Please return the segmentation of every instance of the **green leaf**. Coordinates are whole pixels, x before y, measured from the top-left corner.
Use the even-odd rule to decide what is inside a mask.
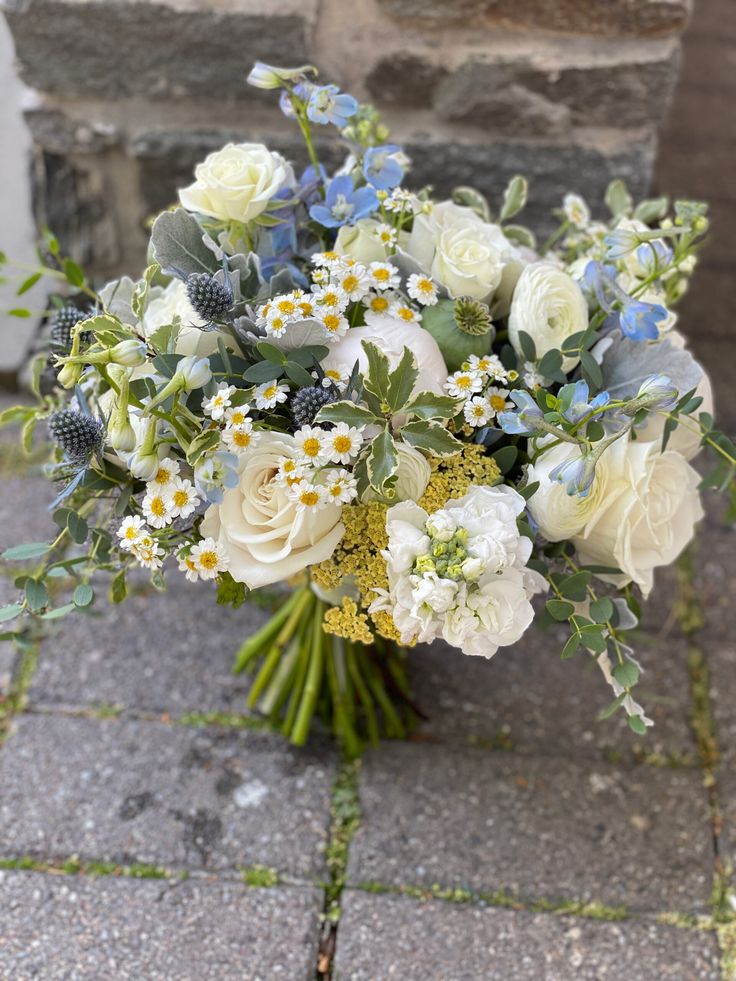
[[[37,416],[33,416],[28,418],[22,427],[20,436],[20,440],[23,451],[29,455],[32,450],[33,437],[38,420]]]
[[[404,441],[417,448],[425,450],[433,455],[443,457],[453,456],[461,450],[463,444],[448,432],[444,426],[437,422],[424,420],[409,423],[401,429],[401,436]]]
[[[533,481],[522,488],[518,489],[519,494],[527,501],[534,495],[539,488],[541,482],[537,481]]]
[[[587,331],[581,331],[568,336],[562,343],[561,350],[563,354],[572,355],[577,355],[583,346],[583,340]]]
[[[520,175],[516,175],[511,180],[506,188],[500,213],[500,221],[502,222],[513,217],[523,209],[526,203],[528,191],[528,183],[526,179]]]
[[[26,308],[13,308],[7,311],[8,315],[17,318],[22,319],[26,319],[31,317],[31,311]]]
[[[83,544],[87,538],[88,530],[87,522],[74,511],[68,511],[66,526],[73,541],[77,544]]]
[[[205,244],[203,231],[196,219],[182,208],[178,208],[173,211],[167,211],[160,214],[154,223],[151,232],[151,244],[154,257],[164,271],[171,275],[207,272],[212,274],[218,270],[219,262],[216,256]]]
[[[598,721],[603,721],[613,715],[621,705],[627,694],[626,692],[623,692],[603,710],[598,715]]]
[[[647,731],[647,727],[639,715],[630,715],[627,720],[630,728],[635,734],[642,736],[646,735]]]
[[[524,357],[527,361],[534,362],[536,361],[536,347],[533,339],[526,331],[520,330],[518,333],[518,341]]]
[[[41,619],[46,620],[53,620],[61,618],[76,610],[77,608],[74,603],[69,603],[42,614]]]
[[[47,553],[51,547],[51,543],[35,542],[18,545],[5,550],[0,557],[5,560],[10,561],[20,561],[30,559],[37,558]]]
[[[126,570],[122,568],[113,578],[110,584],[109,595],[111,602],[117,604],[121,603],[126,599],[127,595]]]
[[[622,687],[629,689],[636,685],[640,676],[639,670],[633,662],[625,659],[623,662],[616,665],[613,669],[613,676]]]
[[[634,214],[634,218],[647,224],[651,224],[656,221],[660,221],[667,213],[669,205],[669,201],[668,197],[661,197],[653,199],[647,199],[640,202],[636,207]]]
[[[379,494],[390,499],[394,494],[393,487],[395,483],[399,460],[395,443],[388,429],[384,429],[380,434],[373,439],[367,458],[367,472],[371,487]]]
[[[287,360],[285,353],[281,349],[267,341],[259,341],[256,345],[256,349],[262,356],[266,360],[278,365],[285,365]]]
[[[497,464],[501,473],[504,474],[508,473],[514,465],[518,457],[518,450],[516,446],[509,445],[502,448],[491,456]]]
[[[131,297],[131,309],[138,320],[142,319],[147,303],[148,294],[151,282],[160,271],[160,267],[158,263],[154,262],[149,265],[144,272],[142,277],[136,284]]]
[[[35,407],[20,405],[7,408],[0,413],[0,427],[18,422],[24,422],[29,418],[34,416],[37,411]]]
[[[587,649],[596,654],[601,654],[607,649],[607,639],[604,632],[604,628],[596,624],[587,624],[580,629],[579,634],[582,643]]]
[[[390,365],[387,357],[377,345],[369,341],[363,341],[362,346],[367,358],[368,368],[364,378],[364,387],[382,402],[387,402],[388,394]]]
[[[415,394],[404,407],[407,414],[414,415],[426,420],[433,419],[450,419],[458,413],[463,404],[463,400],[453,398],[449,396],[440,395],[427,391],[423,391]]]
[[[283,374],[283,367],[275,364],[269,361],[263,361],[255,364],[246,369],[243,376],[246,381],[256,384],[260,384],[279,379]]]
[[[619,179],[614,179],[608,186],[605,193],[605,202],[614,218],[622,215],[627,214],[631,211],[633,201],[624,182]]]
[[[67,280],[73,287],[79,288],[85,285],[85,276],[79,265],[70,258],[66,257],[63,262],[63,270]]]
[[[302,387],[310,387],[315,384],[315,380],[307,370],[299,364],[293,361],[287,361],[284,368],[286,374],[291,381]]]
[[[558,380],[555,376],[560,376],[563,380],[565,375],[562,375],[562,355],[560,351],[556,349],[550,349],[544,355],[539,362],[537,367],[540,373],[547,378]]]
[[[0,623],[9,621],[15,618],[23,612],[24,608],[22,604],[16,603],[0,608]]]
[[[589,612],[593,620],[597,623],[605,623],[611,620],[614,613],[614,606],[612,600],[608,597],[601,597],[590,604]]]
[[[578,602],[585,600],[587,593],[587,587],[590,583],[591,573],[584,571],[579,571],[563,579],[558,586],[559,590],[565,598]]]
[[[503,232],[505,237],[518,244],[532,249],[536,249],[537,242],[534,233],[529,229],[523,226],[514,224],[506,224],[503,228]]]
[[[471,208],[484,222],[491,222],[491,212],[489,204],[484,195],[472,187],[466,186],[458,186],[452,190],[452,201],[458,205]]]
[[[219,446],[221,437],[219,429],[209,429],[200,433],[190,444],[186,455],[187,461],[193,468],[197,464],[206,453],[216,449]]]
[[[580,357],[583,374],[586,380],[592,388],[596,390],[600,389],[603,383],[603,378],[601,369],[592,354],[588,351],[582,351]]]
[[[336,423],[343,422],[350,426],[361,427],[381,421],[368,409],[349,401],[339,401],[324,406],[320,409],[315,418],[315,423]]]
[[[94,591],[92,586],[88,583],[79,583],[76,587],[73,593],[73,602],[75,606],[82,608],[89,606],[92,602],[94,598]]]
[[[16,294],[18,296],[22,295],[32,288],[42,277],[42,272],[36,272],[25,279],[17,289]]]
[[[564,600],[554,598],[546,601],[546,609],[555,620],[559,622],[566,621],[573,614],[575,609],[573,604]]]
[[[329,355],[329,347],[322,345],[306,345],[303,347],[297,348],[289,352],[289,360],[296,362],[304,367],[311,367],[317,362],[323,361]]]
[[[48,603],[48,591],[44,583],[35,579],[29,578],[26,582],[24,590],[29,609],[33,612],[37,612],[43,609]]]
[[[397,366],[390,374],[387,396],[387,400],[390,410],[395,413],[402,409],[411,396],[419,371],[414,354],[408,347],[404,347],[401,359]]]
[[[563,648],[561,655],[561,660],[569,659],[577,653],[581,645],[581,640],[579,634],[575,633],[570,636]]]

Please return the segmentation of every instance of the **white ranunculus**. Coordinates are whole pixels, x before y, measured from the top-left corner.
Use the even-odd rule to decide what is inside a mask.
[[[586,300],[578,283],[564,271],[547,261],[539,261],[526,266],[516,284],[511,304],[508,325],[509,339],[517,354],[523,359],[523,352],[519,340],[519,331],[525,331],[535,343],[537,359],[541,359],[548,350],[560,348],[567,337],[586,330],[588,325],[588,310]],[[580,360],[576,357],[564,357],[563,370],[568,373]]]
[[[261,144],[227,144],[222,149],[208,155],[204,161],[196,166],[194,183],[179,191],[179,199],[185,209],[224,221],[250,222],[260,215],[279,190],[294,183],[294,177],[291,167],[283,157]]]
[[[434,206],[429,214],[422,213],[416,216],[405,250],[422,265],[425,270],[448,290],[452,297],[468,296],[488,302],[501,282],[504,269],[512,260],[520,258],[518,252],[505,236],[499,226],[483,221],[472,209],[446,201]]]
[[[368,364],[361,342],[368,341],[375,343],[387,356],[392,368],[398,364],[406,346],[415,354],[419,372],[414,391],[431,391],[437,394],[443,394],[448,372],[437,342],[428,332],[418,325],[410,324],[390,315],[367,313],[366,326],[350,328],[345,335],[330,347],[330,360],[350,371],[358,360],[360,372],[366,372]]]
[[[375,234],[380,224],[375,219],[363,218],[351,225],[343,225],[338,232],[334,246],[334,251],[340,255],[352,257],[357,261],[367,265],[375,261],[385,262],[391,260],[386,248]],[[406,239],[406,232],[401,232],[400,237],[400,243]]]
[[[408,500],[417,500],[424,494],[431,476],[431,468],[429,462],[420,451],[406,443],[397,442],[396,447],[399,460],[396,483],[394,488],[395,494],[393,500],[397,503]],[[363,494],[361,499],[364,503],[381,499],[370,486]]]
[[[218,338],[222,337],[229,349],[235,350],[235,343],[232,337],[218,330],[204,331],[205,322],[196,312],[189,301],[184,282],[173,278],[165,287],[152,287],[142,321],[142,325],[145,336],[149,339],[160,327],[172,323],[175,317],[180,317],[181,326],[175,342],[174,353],[186,356],[206,357],[218,351]]]
[[[619,586],[631,581],[639,585],[645,597],[652,588],[654,568],[672,563],[693,537],[695,523],[703,516],[698,490],[699,476],[679,452],[671,450],[661,453],[659,443],[635,441],[626,436],[612,444],[599,461],[594,482],[587,497],[568,496],[564,487],[550,482],[549,473],[552,467],[578,452],[573,446],[556,447],[543,454],[529,469],[529,481],[540,480],[540,487],[528,503],[529,509],[544,536],[554,541],[570,538],[582,562],[620,568],[623,575],[610,577]]]
[[[288,498],[286,488],[275,481],[280,459],[286,456],[294,459],[297,455],[295,439],[289,435],[264,432],[256,445],[239,459],[240,480],[236,487],[225,491],[222,503],[209,506],[201,526],[202,536],[212,537],[222,545],[229,559],[229,571],[235,580],[244,582],[249,588],[257,588],[289,578],[312,564],[316,564],[329,558],[344,533],[340,506],[329,502],[318,511],[297,513],[297,505]]]

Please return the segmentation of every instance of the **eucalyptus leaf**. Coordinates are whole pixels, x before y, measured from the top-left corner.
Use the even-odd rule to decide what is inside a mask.
[[[205,243],[203,230],[195,218],[182,208],[161,213],[154,223],[151,233],[151,240],[153,255],[160,266],[167,274],[181,277],[185,277],[193,273],[206,273],[213,274],[218,271],[220,263],[214,253]]]

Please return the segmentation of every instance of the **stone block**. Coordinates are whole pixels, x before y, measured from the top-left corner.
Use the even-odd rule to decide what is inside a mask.
[[[641,767],[627,768],[558,757],[529,757],[461,747],[434,747],[406,743],[387,746],[365,756],[360,792],[363,819],[350,848],[348,883],[378,882],[387,885],[438,885],[491,893],[501,890],[525,899],[594,901],[641,911],[707,909],[713,860],[706,792],[699,772]]]
[[[408,897],[363,894],[349,890],[342,897],[335,972],[342,981],[372,981],[376,978],[409,981],[528,981],[534,979],[593,981],[635,978],[639,981],[681,981],[686,978],[713,981],[720,979],[717,943],[714,934],[665,926],[650,919],[608,922],[437,902],[422,903]]]
[[[163,882],[107,878],[90,879],[34,873],[0,872],[0,897],[2,932],[0,943],[0,975],[20,981],[42,977],[48,981],[102,978],[193,981],[216,977],[219,981],[241,981],[245,977],[258,981],[301,981],[313,977],[321,893],[312,889],[250,889],[236,883],[184,882],[174,888]]]
[[[196,5],[180,2],[149,2],[141,0],[8,0],[5,13],[14,38],[21,75],[26,84],[43,91],[116,100],[136,95],[152,99],[192,95],[196,98],[214,96],[223,101],[253,99],[258,92],[245,84],[245,75],[254,61],[301,63],[308,61],[308,39],[316,11],[316,0],[285,0],[222,4],[214,0]]]
[[[567,39],[558,41],[537,41],[518,47],[501,41],[486,46],[482,55],[473,57],[441,81],[434,93],[434,105],[440,118],[482,127],[489,132],[507,132],[522,136],[562,135],[573,126],[633,127],[660,120],[664,115],[677,77],[679,44],[676,40],[636,42],[618,46],[599,41]]]
[[[608,36],[637,36],[681,31],[686,25],[691,6],[689,0],[550,0],[456,0],[450,4],[437,0],[379,0],[382,7],[391,16],[423,22],[438,27],[465,26],[469,23],[490,28],[499,25],[521,29],[550,30],[570,34],[586,34]]]
[[[4,789],[0,806],[0,854],[4,856],[69,857],[117,862],[122,864],[149,863],[175,869],[231,870],[242,866],[267,865],[288,876],[315,877],[324,873],[323,852],[327,835],[330,787],[334,768],[332,756],[315,744],[304,752],[290,748],[277,736],[242,731],[200,730],[148,722],[26,715],[13,720],[13,732],[0,753],[0,780]]]

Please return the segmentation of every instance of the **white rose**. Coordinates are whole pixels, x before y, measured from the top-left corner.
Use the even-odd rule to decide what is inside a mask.
[[[338,232],[334,246],[334,251],[340,255],[348,255],[357,261],[367,265],[375,261],[385,262],[390,261],[391,257],[387,255],[387,250],[376,235],[376,231],[379,226],[379,222],[369,218],[363,218],[351,225],[343,225]],[[400,243],[406,239],[406,232],[401,232],[399,239]]]
[[[405,250],[420,263],[426,271],[441,283],[453,297],[470,296],[479,300],[488,301],[501,282],[505,266],[512,260],[519,257],[518,252],[506,238],[500,227],[483,221],[472,209],[446,201],[434,206],[429,214],[422,213],[416,216]]]
[[[294,176],[290,166],[282,156],[269,150],[263,144],[227,144],[220,150],[208,155],[204,161],[195,167],[195,183],[179,191],[179,199],[185,209],[225,221],[249,222],[262,213],[281,188],[293,184]]]
[[[329,503],[316,512],[297,512],[296,504],[287,497],[286,489],[274,480],[280,460],[284,456],[295,458],[297,454],[294,437],[282,434],[263,433],[255,446],[240,459],[240,478],[238,486],[225,491],[222,503],[213,505],[206,512],[201,527],[202,536],[213,538],[223,546],[230,562],[229,570],[234,579],[244,582],[249,588],[256,588],[286,579],[312,564],[316,564],[329,558],[344,533],[340,506]]]
[[[548,261],[539,261],[526,266],[519,278],[514,291],[508,322],[509,339],[517,354],[523,359],[523,354],[519,339],[519,331],[525,331],[534,341],[538,360],[550,349],[560,349],[565,338],[588,329],[588,309],[584,295],[580,287],[571,276]],[[563,362],[563,371],[568,372],[578,363],[580,357],[564,357]]]
[[[189,301],[184,283],[177,279],[172,279],[165,288],[153,287],[150,292],[150,297],[142,319],[143,332],[148,339],[161,327],[172,323],[175,317],[180,317],[181,325],[174,346],[174,353],[186,356],[206,357],[218,351],[218,338],[222,337],[229,349],[235,350],[235,343],[232,337],[218,330],[206,331],[202,329],[206,323],[196,312]]]
[[[394,487],[395,493],[393,500],[397,503],[409,500],[416,501],[424,494],[431,476],[431,467],[428,461],[420,451],[406,443],[397,442],[396,447],[399,460],[396,483]],[[376,492],[370,486],[363,494],[361,498],[363,502],[375,501],[380,499]]]
[[[350,371],[358,360],[360,372],[367,371],[368,364],[362,345],[363,341],[372,341],[387,355],[391,369],[398,365],[406,346],[415,354],[419,372],[414,391],[430,391],[436,394],[444,394],[443,386],[448,374],[446,366],[438,345],[432,336],[420,326],[407,323],[395,317],[368,313],[366,317],[366,326],[352,328],[330,348],[330,359]]]
[[[695,523],[703,516],[698,490],[699,476],[679,452],[668,450],[660,454],[659,443],[633,441],[626,436],[614,443],[603,455],[597,466],[595,479],[587,497],[567,496],[565,487],[550,484],[549,471],[560,459],[569,459],[575,448],[560,455],[558,446],[547,452],[530,468],[529,480],[540,480],[540,488],[529,501],[529,509],[544,535],[552,540],[571,539],[583,563],[608,565],[622,569],[623,576],[606,577],[620,585],[632,581],[639,585],[645,597],[652,589],[654,568],[672,563],[693,536]]]

